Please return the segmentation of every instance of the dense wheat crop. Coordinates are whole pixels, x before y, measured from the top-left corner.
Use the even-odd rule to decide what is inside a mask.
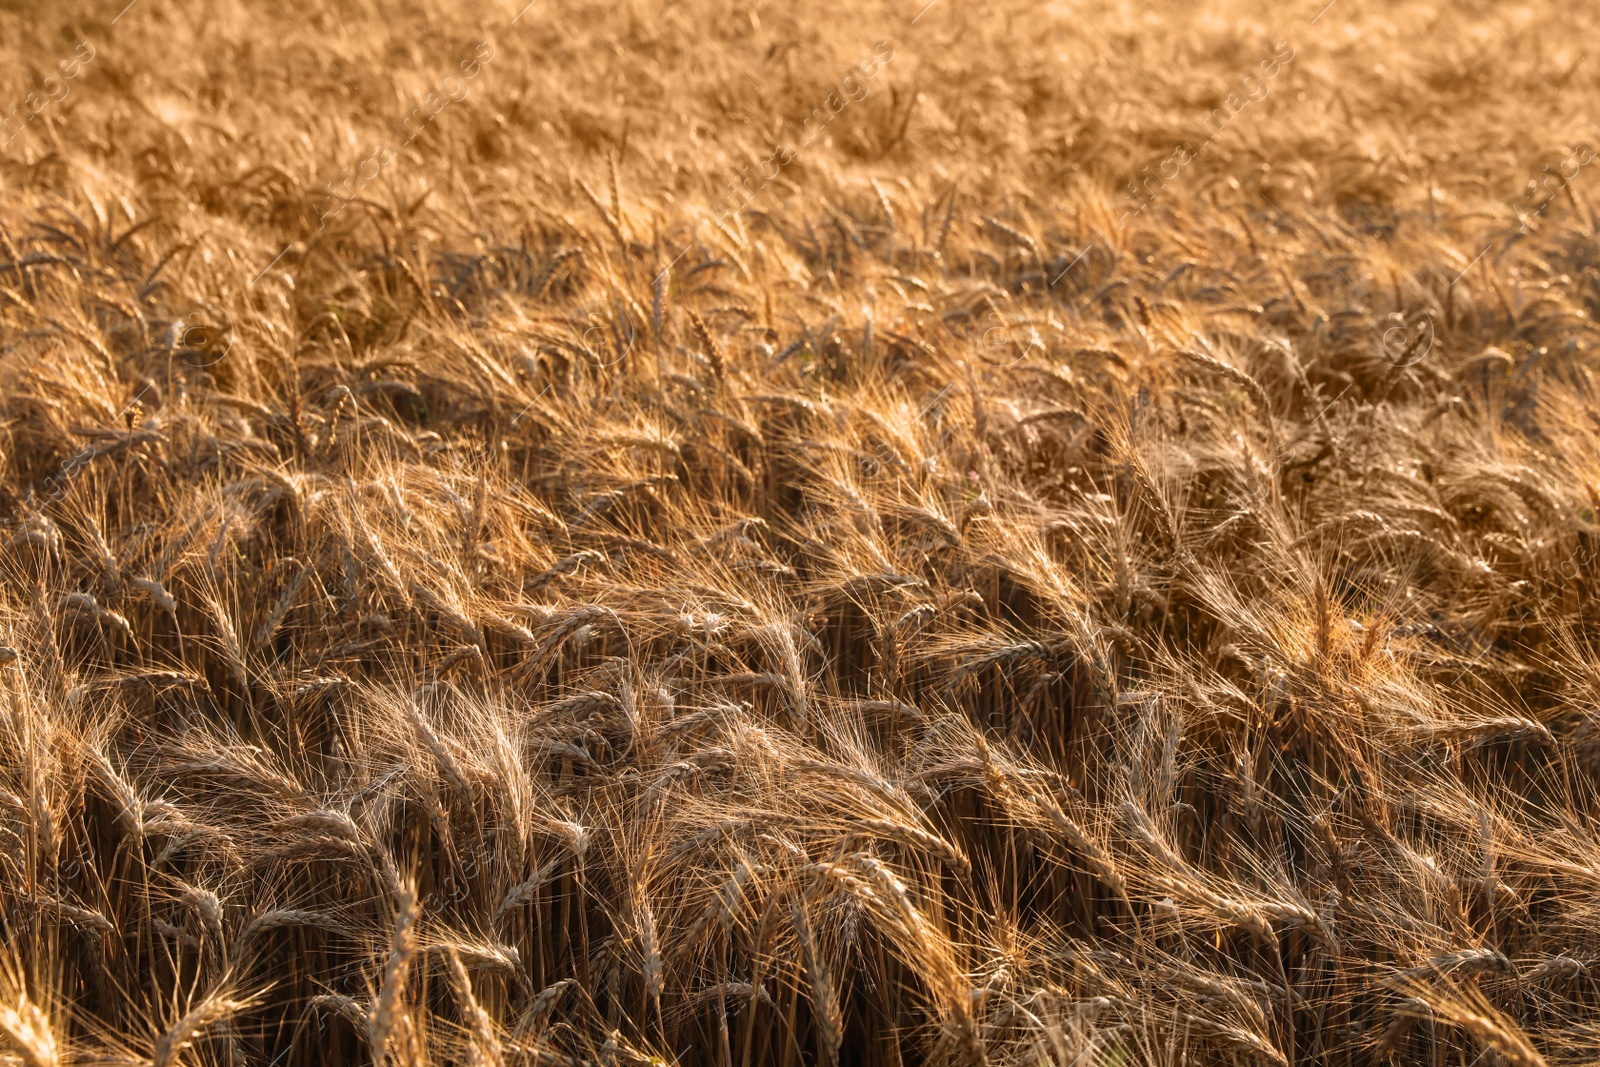
[[[1589,1064],[1600,1062],[1600,352],[1595,12],[1583,4],[1304,2],[549,0],[0,0],[0,1059],[7,1063],[764,1065]]]

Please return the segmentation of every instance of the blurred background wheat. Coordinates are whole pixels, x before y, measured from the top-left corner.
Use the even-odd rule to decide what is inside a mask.
[[[1593,195],[1596,12],[1558,3],[878,2],[292,0],[0,1],[0,1038],[5,1063],[813,1065],[1580,1064],[1600,1062],[1600,406],[1595,380],[1600,273]]]

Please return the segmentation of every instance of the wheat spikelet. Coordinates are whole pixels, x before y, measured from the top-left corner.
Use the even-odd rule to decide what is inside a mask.
[[[1398,971],[1394,979],[1402,985],[1434,975],[1448,975],[1457,974],[1463,977],[1483,973],[1511,973],[1513,969],[1510,961],[1502,954],[1492,949],[1466,949],[1442,955],[1429,960],[1423,966]]]
[[[473,992],[470,978],[457,952],[452,946],[445,950],[451,988],[461,1003],[463,1014],[467,1017],[472,1029],[472,1050],[474,1062],[497,1065],[502,1062],[501,1046],[495,1031],[493,1022],[480,1004]]]
[[[43,1010],[29,999],[25,992],[17,991],[8,1003],[0,1003],[0,1029],[19,1052],[23,1063],[30,1067],[55,1067],[60,1062],[58,1044],[47,1017]]]
[[[664,319],[668,309],[668,302],[671,266],[656,274],[652,281],[651,329],[654,336],[661,337]]]
[[[1177,352],[1182,358],[1221,375],[1241,387],[1264,416],[1271,417],[1271,404],[1264,389],[1250,375],[1215,357],[1188,349],[1182,349]]]
[[[548,1014],[569,988],[576,984],[575,979],[568,978],[557,982],[546,988],[534,997],[527,1010],[519,1020],[515,1028],[515,1033],[520,1036],[528,1032]]]
[[[156,1040],[151,1060],[153,1067],[173,1067],[183,1052],[191,1047],[210,1029],[223,1023],[233,1015],[250,1007],[252,1002],[228,999],[220,994],[211,994],[181,1017]]]
[[[634,919],[637,927],[642,959],[641,971],[646,993],[658,1012],[664,981],[663,968],[654,913],[648,902],[641,898],[634,901]]]
[[[330,930],[340,930],[340,923],[335,917],[321,912],[303,909],[275,909],[253,917],[240,932],[239,939],[244,942],[259,934],[284,927],[301,926],[312,926]]]
[[[843,1040],[843,1024],[837,995],[829,970],[817,944],[803,905],[798,901],[791,903],[791,914],[796,935],[799,941],[811,990],[811,1009],[816,1032],[819,1061],[828,1067],[836,1063]]]
[[[1463,1029],[1486,1048],[1492,1050],[1514,1067],[1546,1067],[1546,1061],[1521,1032],[1511,1025],[1476,989],[1464,988],[1459,990],[1430,990],[1426,994],[1417,991],[1417,997],[1436,1016]]]
[[[395,1042],[408,1040],[411,1024],[405,1002],[405,987],[410,966],[417,951],[417,938],[413,928],[421,909],[412,889],[405,886],[396,902],[396,911],[390,939],[388,956],[384,965],[377,996],[365,1016],[366,1030],[374,1060],[383,1063]]]
[[[267,645],[277,631],[289,609],[310,575],[310,566],[301,565],[295,576],[284,590],[271,611],[258,628],[253,640],[252,649],[258,651]]]
[[[462,798],[470,802],[473,795],[472,789],[454,755],[441,738],[421,706],[414,701],[408,703],[407,710],[415,735],[422,743],[446,779]]]
[[[142,840],[145,834],[145,805],[132,786],[111,764],[102,751],[92,750],[89,754],[89,764],[97,780],[104,786],[117,806],[117,819],[135,838]]]
[[[725,372],[725,359],[722,349],[710,332],[702,318],[690,308],[687,314],[701,348],[709,361],[715,378],[719,383],[723,380]]]
[[[1544,961],[1522,973],[1520,977],[1522,981],[1529,983],[1543,982],[1556,978],[1571,978],[1585,973],[1589,968],[1584,962],[1568,957],[1557,957]]]
[[[1222,1002],[1244,1015],[1258,1032],[1268,1030],[1268,1020],[1259,1003],[1248,996],[1234,983],[1190,967],[1178,966],[1170,969],[1167,974],[1172,981]]]
[[[1194,1015],[1185,1015],[1185,1022],[1195,1033],[1218,1040],[1249,1051],[1260,1061],[1285,1067],[1289,1062],[1286,1056],[1268,1040],[1247,1029],[1216,1020]]]

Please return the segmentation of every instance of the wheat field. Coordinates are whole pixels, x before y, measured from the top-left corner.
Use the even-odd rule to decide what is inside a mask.
[[[1600,342],[1595,9],[1543,0],[1176,2],[588,0],[0,0],[0,1063],[26,1065],[669,1064],[752,1067],[1600,1064]]]

